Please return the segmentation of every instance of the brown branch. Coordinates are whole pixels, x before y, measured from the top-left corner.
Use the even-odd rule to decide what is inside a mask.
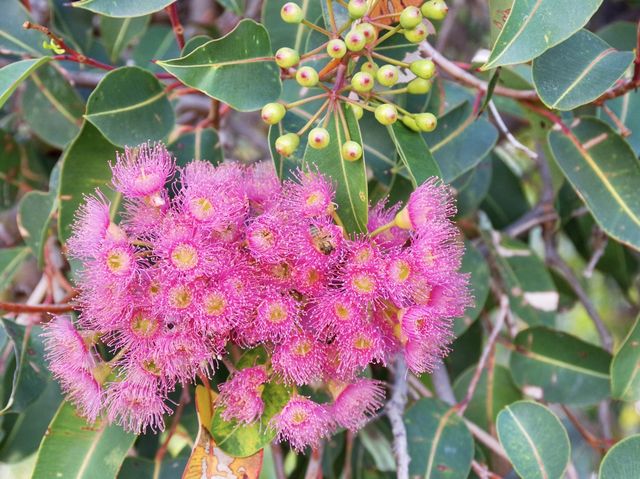
[[[0,311],[3,311],[13,313],[50,313],[55,314],[73,311],[75,309],[75,305],[69,304],[50,304],[30,305],[22,303],[15,303],[0,301]]]
[[[178,45],[180,49],[183,49],[185,44],[184,33],[184,28],[179,19],[177,7],[177,1],[166,7],[166,8],[176,39]]]

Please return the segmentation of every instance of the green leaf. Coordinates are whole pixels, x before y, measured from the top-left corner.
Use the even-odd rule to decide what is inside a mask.
[[[26,54],[36,56],[40,56],[45,53],[42,47],[43,35],[35,30],[27,30],[23,28],[24,21],[31,21],[30,16],[19,0],[4,0],[2,6],[2,15],[0,15],[0,48],[9,52],[17,54]]]
[[[517,473],[523,479],[561,479],[569,461],[571,448],[566,430],[558,418],[546,407],[530,401],[521,401],[504,408],[499,414],[497,420],[497,427],[498,437]]]
[[[1,318],[2,324],[13,345],[16,362],[11,394],[7,403],[3,408],[0,414],[7,411],[20,412],[36,400],[46,387],[49,374],[47,367],[44,362],[44,348],[41,336],[42,328],[36,325],[30,326],[20,325],[9,319]]]
[[[488,214],[494,227],[500,229],[505,227],[516,220],[529,211],[530,208],[524,193],[520,179],[499,156],[492,152],[486,159],[492,163],[491,180],[488,193],[481,205],[482,210]]]
[[[471,289],[474,296],[474,307],[465,309],[465,315],[461,318],[456,318],[454,325],[454,333],[456,337],[460,336],[475,320],[483,309],[485,303],[489,293],[490,273],[488,265],[484,257],[471,242],[465,240],[465,252],[461,267],[461,272],[470,274]]]
[[[274,101],[280,96],[282,85],[280,78],[280,71],[273,58],[269,37],[265,28],[252,20],[244,19],[230,33],[221,38],[209,41],[184,57],[158,62],[160,66],[184,83],[241,111],[251,111],[259,109],[267,103]]]
[[[51,57],[39,57],[41,58],[23,60],[11,63],[0,69],[0,108],[4,105],[11,95],[20,84],[23,81],[37,68],[51,60]]]
[[[90,11],[79,9],[70,8],[68,0],[49,0],[51,23],[53,30],[63,38],[67,44],[81,53],[87,53],[91,46],[94,40],[92,23],[94,16]]]
[[[537,394],[546,401],[577,405],[589,405],[594,404],[608,397],[610,392],[609,379],[610,354],[598,347],[565,333],[541,327],[534,327],[521,332],[516,336],[515,343],[516,348],[511,354],[510,365],[513,378],[516,384],[533,395]]]
[[[108,73],[97,86],[88,99],[86,119],[96,126],[109,141],[119,146],[133,146],[151,140],[161,140],[171,132],[175,122],[174,111],[167,97],[163,84],[151,73],[138,67],[122,67]]]
[[[449,407],[441,401],[430,398],[423,398],[418,401],[406,411],[404,418],[411,460],[409,467],[411,477],[417,476],[429,479],[466,479],[469,473],[474,452],[473,439],[462,419],[456,414],[455,409]]]
[[[514,384],[509,371],[505,366],[496,365],[490,370],[484,368],[474,394],[465,412],[465,416],[483,429],[490,430],[495,421],[498,414],[505,406],[522,399],[522,394]],[[457,400],[462,401],[465,397],[472,378],[476,371],[477,366],[474,365],[457,378],[454,384],[454,392]]]
[[[288,157],[284,157],[277,152],[275,148],[275,142],[278,137],[288,132],[294,132],[303,127],[306,121],[297,115],[287,114],[279,124],[270,126],[268,135],[270,154],[277,174],[280,179],[287,178],[289,173],[295,170],[296,167],[302,164],[304,154],[306,150],[307,138],[305,134],[300,137],[300,145],[292,155]]]
[[[640,111],[640,91],[635,90],[630,92],[623,96],[607,101],[606,104],[617,117],[624,126],[629,130],[630,135],[624,138],[633,149],[636,156],[640,156],[640,116],[634,113]],[[598,117],[605,121],[614,129],[619,132],[614,122],[611,117],[599,109]]]
[[[71,144],[66,149],[61,159],[62,167],[60,174],[58,228],[60,239],[64,244],[71,235],[71,226],[77,209],[83,201],[83,195],[93,194],[96,188],[101,188],[103,193],[112,201],[112,215],[116,212],[121,198],[114,191],[103,188],[110,183],[112,177],[109,162],[115,159],[116,152],[123,152],[105,139],[97,129],[86,121],[81,131]]]
[[[0,211],[4,210],[13,206],[15,198],[18,192],[17,182],[21,169],[21,159],[20,150],[14,138],[8,133],[0,130]]]
[[[571,135],[567,135],[560,131],[550,131],[548,139],[552,154],[563,172],[576,191],[583,199],[596,220],[605,231],[619,241],[636,249],[640,249],[640,163],[629,145],[605,123],[595,118],[582,118],[572,125]]]
[[[600,6],[603,0],[565,0],[560,2],[556,0],[515,0],[507,20],[498,37],[488,60],[483,69],[495,68],[499,66],[526,62],[535,58],[548,49],[558,44],[583,27]]]
[[[180,50],[177,44],[174,33],[172,28],[164,25],[151,25],[145,32],[138,42],[134,49],[132,56],[135,64],[153,72],[159,72],[164,71],[158,66],[151,60],[162,60],[170,58],[174,58],[180,55]]]
[[[640,315],[625,339],[619,349],[615,354],[611,366],[611,385],[612,397],[626,401],[640,401]]]
[[[302,24],[290,24],[283,22],[280,15],[280,11],[284,3],[282,0],[264,0],[262,11],[262,21],[269,34],[274,51],[283,47],[289,47],[298,51],[302,54],[308,35],[307,28]],[[312,21],[318,18],[322,15],[322,10],[321,1],[317,0],[302,0],[296,2],[301,8],[306,18]]]
[[[176,0],[138,0],[134,1],[128,0],[81,0],[72,3],[71,6],[82,8],[103,15],[111,17],[136,17],[152,13],[161,10]]]
[[[33,254],[37,259],[39,267],[42,267],[44,246],[52,217],[57,208],[57,191],[52,191],[47,193],[38,191],[32,191],[25,194],[18,205],[17,221],[21,235],[27,245]]]
[[[388,131],[397,149],[400,158],[408,174],[414,188],[416,188],[429,178],[435,176],[441,177],[442,174],[438,165],[433,157],[429,148],[420,134],[412,131],[398,121],[392,125],[388,127]]]
[[[614,22],[607,24],[596,32],[599,37],[610,45],[619,50],[633,50],[637,44],[637,23],[629,21],[614,21]]]
[[[594,34],[586,30],[581,30],[562,43],[548,50],[533,61],[533,78],[535,87],[542,101],[551,109],[571,110],[597,99],[623,75],[635,57],[632,52],[618,52]]]
[[[231,11],[237,15],[242,15],[245,9],[246,5],[246,0],[217,0],[224,8]]]
[[[77,415],[73,406],[67,402],[63,402],[56,413],[40,446],[37,456],[33,478],[42,479],[57,479],[61,478],[70,479],[115,479],[128,451],[133,444],[137,436],[126,432],[119,426],[109,425],[105,421],[100,419],[90,426],[85,419]]]
[[[216,165],[223,161],[223,154],[218,134],[213,128],[198,128],[192,132],[189,132],[175,139],[168,147],[171,152],[175,155],[178,166],[184,166],[189,162],[193,160],[199,161],[204,160]]]
[[[340,217],[348,233],[362,233],[367,231],[368,213],[368,194],[365,157],[353,162],[344,160],[341,155],[341,145],[347,140],[340,121],[336,120],[337,112],[333,112],[327,126],[331,139],[329,144],[325,149],[317,150],[307,146],[304,155],[304,164],[317,166],[320,172],[332,179],[336,185],[336,202],[338,206],[337,213]],[[363,144],[358,123],[353,114],[351,109],[347,108],[343,110],[349,130],[351,140]]]
[[[559,296],[552,278],[543,262],[526,244],[492,232],[490,241],[493,245],[493,252],[499,272],[510,300],[510,306],[514,314],[530,326],[539,325],[553,326],[555,322],[555,314],[558,307]]]
[[[450,182],[476,166],[489,152],[496,143],[498,136],[497,130],[489,121],[482,117],[476,118],[472,113],[472,107],[469,103],[465,102],[444,115],[438,121],[438,126],[434,132],[423,135],[442,172],[442,176],[445,182]]]
[[[211,434],[218,447],[228,454],[235,457],[247,457],[256,453],[268,445],[275,436],[276,432],[269,424],[272,417],[279,413],[289,400],[291,393],[289,389],[281,384],[270,382],[265,385],[262,395],[265,405],[264,412],[259,421],[248,425],[240,424],[235,421],[225,421],[221,416],[222,408],[216,407],[210,426]]]
[[[613,446],[606,454],[600,466],[599,475],[599,479],[616,479],[640,477],[640,456],[638,452],[640,449],[640,435],[633,435],[622,440]]]
[[[493,45],[505,24],[513,5],[514,0],[489,0],[490,28],[491,44]]]
[[[104,16],[100,18],[100,26],[101,36],[109,57],[110,63],[116,63],[120,55],[129,44],[136,38],[143,34],[146,29],[151,16],[146,15],[138,17],[118,18],[108,17]]]
[[[150,459],[139,457],[127,457],[124,461],[121,469],[118,473],[117,479],[175,479],[181,477],[187,463],[186,457],[169,458],[165,459],[159,464]]]
[[[477,167],[457,178],[452,184],[453,188],[457,191],[457,201],[458,217],[463,218],[470,217],[475,213],[482,202],[487,196],[491,183],[493,171],[492,155],[489,155],[479,163]]]
[[[84,102],[78,93],[62,75],[57,69],[49,64],[37,72],[32,73],[27,85],[25,92],[22,96],[22,110],[25,119],[35,134],[49,144],[63,149],[79,132],[85,107]]]
[[[0,249],[0,292],[3,292],[10,284],[14,276],[18,271],[20,267],[29,255],[30,251],[28,247],[19,246],[17,247]]]

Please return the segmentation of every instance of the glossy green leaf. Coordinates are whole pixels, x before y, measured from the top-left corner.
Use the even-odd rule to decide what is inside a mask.
[[[404,417],[411,460],[409,467],[411,477],[417,476],[429,479],[466,479],[469,473],[474,451],[473,439],[462,419],[456,414],[454,409],[449,407],[441,401],[430,398],[423,398],[416,402],[406,412]]]
[[[549,50],[533,61],[533,78],[535,87],[542,101],[551,109],[571,110],[597,99],[623,75],[635,57],[632,52],[619,52],[588,30],[580,30],[568,39]]]
[[[630,145],[635,152],[636,156],[640,156],[640,115],[635,114],[640,110],[640,91],[636,90],[628,93],[620,97],[607,101],[606,104],[617,117],[622,124],[627,128],[629,135],[624,138]],[[606,121],[613,129],[619,132],[618,127],[614,122],[610,116],[600,110],[599,116],[602,120]]]
[[[619,20],[606,25],[597,31],[598,36],[610,45],[619,50],[633,50],[637,44],[637,22]]]
[[[262,10],[262,22],[269,33],[273,50],[275,51],[280,48],[285,47],[293,48],[301,53],[306,43],[308,35],[308,28],[301,24],[290,24],[283,22],[280,15],[280,11],[285,2],[281,0],[264,0]],[[296,2],[301,8],[306,18],[312,21],[318,18],[322,15],[322,8],[320,0],[300,0]]]
[[[129,449],[133,444],[137,436],[126,432],[118,425],[108,425],[105,420],[100,419],[90,426],[83,417],[78,416],[73,406],[67,402],[63,402],[52,420],[47,433],[44,437],[38,452],[33,478],[42,479],[57,479],[61,478],[70,479],[115,479]]]
[[[22,81],[23,81],[36,69],[51,60],[50,57],[39,57],[41,58],[23,60],[11,63],[5,66],[0,69],[0,107],[2,107]]]
[[[341,145],[347,140],[340,121],[336,119],[337,113],[333,113],[328,123],[327,128],[331,136],[330,144],[324,149],[317,150],[307,146],[304,155],[304,164],[317,166],[320,172],[333,179],[336,185],[336,194],[335,199],[338,206],[337,213],[340,217],[348,233],[361,233],[367,231],[368,213],[368,194],[365,157],[353,162],[344,160],[341,155]],[[350,109],[345,109],[344,113],[349,130],[351,140],[363,144],[358,123]]]
[[[611,366],[611,389],[613,397],[619,399],[626,401],[640,401],[640,315],[625,339],[619,349],[615,354]]]
[[[599,479],[616,479],[640,477],[640,435],[633,435],[622,440],[613,446],[606,454],[600,466]]]
[[[489,432],[498,414],[505,406],[522,399],[522,394],[514,384],[509,371],[505,366],[496,365],[490,370],[484,368],[473,396],[465,412],[465,417]],[[454,392],[457,400],[461,401],[465,398],[472,378],[476,371],[476,366],[474,365],[457,378],[454,384]]]
[[[57,192],[55,191],[45,193],[40,191],[32,191],[25,194],[20,201],[18,208],[17,221],[22,238],[29,247],[36,258],[40,267],[42,267],[44,246],[52,217],[57,208]]]
[[[393,140],[387,132],[387,128],[379,123],[371,112],[365,110],[363,116],[359,121],[363,142],[364,151],[367,161],[367,167],[370,168],[377,179],[386,185],[389,185],[394,174],[392,170],[396,167],[397,150]]]
[[[71,8],[68,0],[49,0],[51,21],[54,31],[63,38],[67,44],[81,53],[87,53],[93,43],[93,20],[94,16],[92,12],[86,10]]]
[[[136,38],[143,34],[146,29],[151,16],[145,15],[138,17],[116,18],[104,16],[100,18],[100,29],[102,39],[110,59],[111,63],[116,63],[120,55],[129,44]]]
[[[434,132],[423,135],[442,172],[442,176],[445,182],[450,182],[476,166],[489,152],[496,143],[498,136],[497,130],[489,121],[482,117],[476,118],[472,113],[472,107],[469,103],[465,102],[438,119],[438,126]]]
[[[101,134],[92,124],[85,122],[81,131],[65,151],[62,158],[62,167],[60,175],[58,229],[61,241],[66,242],[71,234],[71,226],[77,209],[83,201],[83,195],[93,194],[96,188],[100,188],[103,193],[112,201],[112,215],[117,209],[121,198],[111,190],[104,187],[111,182],[111,170],[108,162],[114,162],[116,153],[122,151],[105,139]]]
[[[497,420],[497,427],[498,437],[517,473],[523,479],[560,479],[564,477],[564,473],[569,461],[571,448],[566,430],[558,418],[545,406],[529,401],[522,401],[505,407],[499,414]]]
[[[541,259],[525,244],[507,237],[500,237],[497,232],[492,232],[491,237],[493,253],[498,267],[499,272],[510,300],[510,307],[515,315],[530,326],[539,325],[553,326],[555,322],[555,314],[558,307],[559,296],[552,278]]]
[[[414,188],[416,188],[429,178],[435,176],[442,177],[440,169],[423,138],[419,133],[412,131],[398,121],[392,125],[388,127],[388,131],[397,149],[398,154],[406,170]]]
[[[177,479],[181,477],[187,463],[187,457],[166,458],[159,464],[152,460],[141,457],[127,457],[123,462],[122,467],[118,473],[118,479]]]
[[[640,162],[628,144],[605,123],[595,118],[582,118],[571,127],[572,137],[560,131],[550,131],[548,140],[554,158],[576,191],[583,199],[596,220],[607,233],[623,243],[640,250],[640,176]]]
[[[481,205],[481,209],[490,217],[492,225],[497,229],[503,228],[515,221],[527,212],[530,208],[524,193],[520,178],[511,169],[499,156],[492,152],[486,159],[492,163],[491,180],[488,193]]]
[[[28,247],[17,246],[19,247],[6,248],[0,249],[0,292],[3,292],[10,284],[14,276],[18,271],[20,267],[29,255],[30,251]]]
[[[535,327],[520,332],[515,339],[516,349],[511,353],[510,366],[514,381],[521,388],[530,394],[550,402],[557,402],[565,404],[584,405],[594,404],[608,397],[610,392],[609,379],[610,354],[598,347],[565,333],[541,327]]]
[[[495,68],[499,66],[526,62],[537,57],[545,51],[561,42],[583,27],[600,6],[603,0],[567,0],[560,2],[556,0],[515,0],[509,16],[496,41],[484,69]]]
[[[85,107],[84,102],[76,90],[62,75],[57,69],[50,65],[46,65],[37,72],[33,72],[26,83],[27,87],[22,97],[22,109],[25,120],[29,125],[35,134],[46,142],[59,148],[64,148],[79,132]]]
[[[457,191],[457,201],[458,217],[463,218],[469,217],[475,214],[482,201],[487,197],[492,180],[493,170],[492,156],[490,154],[478,164],[478,166],[458,178],[452,183],[452,187]]]
[[[489,0],[490,29],[491,43],[494,44],[496,40],[507,20],[512,7],[514,0]]]
[[[16,366],[13,378],[11,393],[7,402],[0,413],[8,411],[15,412],[20,412],[36,400],[46,387],[49,374],[47,367],[44,361],[44,348],[41,336],[42,328],[38,326],[26,326],[18,324],[9,319],[1,318],[2,325],[13,344]]]
[[[268,34],[265,28],[252,20],[244,19],[230,33],[221,38],[209,41],[184,57],[158,62],[160,66],[184,83],[241,111],[251,111],[259,109],[267,103],[279,98],[282,88],[279,69],[275,63]]]
[[[461,267],[461,271],[470,275],[470,284],[472,293],[474,297],[474,303],[473,307],[467,308],[462,318],[456,318],[454,325],[454,332],[455,336],[460,336],[476,319],[482,310],[487,299],[490,287],[490,273],[488,265],[482,254],[478,250],[471,242],[465,241],[465,251]]]
[[[180,136],[168,145],[169,150],[175,155],[178,166],[184,166],[189,162],[193,160],[199,161],[202,160],[207,161],[213,164],[220,164],[223,160],[223,154],[218,134],[213,128],[199,128]]]
[[[103,15],[111,17],[136,17],[152,13],[161,10],[176,0],[138,0],[134,1],[128,0],[81,0],[71,3],[72,6],[82,8]]]
[[[160,67],[151,62],[154,60],[164,60],[170,58],[174,58],[180,55],[180,50],[177,44],[173,30],[171,27],[164,25],[157,25],[153,24],[148,28],[139,40],[133,51],[132,57],[136,65],[154,72],[159,72],[163,71]]]
[[[88,100],[85,118],[98,128],[109,141],[119,146],[133,146],[149,140],[161,140],[171,132],[175,122],[174,111],[167,97],[163,84],[151,73],[138,67],[124,67],[108,72],[92,93]]]
[[[262,395],[265,405],[264,412],[260,419],[254,423],[249,425],[240,424],[235,421],[225,421],[221,416],[221,408],[216,408],[210,426],[211,434],[218,447],[228,454],[235,457],[246,457],[251,456],[259,451],[271,442],[275,436],[276,432],[269,424],[272,417],[279,413],[289,400],[291,393],[289,389],[283,385],[274,382],[270,382],[265,385]]]
[[[2,3],[2,15],[0,15],[0,49],[17,54],[26,54],[36,56],[40,56],[47,53],[42,47],[43,37],[41,33],[34,30],[27,30],[23,28],[24,21],[31,21],[31,18],[19,0],[4,0]]]

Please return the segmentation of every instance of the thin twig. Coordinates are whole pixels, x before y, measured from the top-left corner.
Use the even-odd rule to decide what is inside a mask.
[[[408,371],[403,355],[398,355],[396,361],[395,376],[392,396],[386,407],[386,412],[391,424],[394,441],[394,453],[396,458],[398,479],[409,479],[409,469],[410,457],[408,453],[408,445],[407,432],[403,421],[403,417],[407,399],[407,390],[408,392],[407,377]]]
[[[322,459],[324,447],[324,442],[321,442],[317,448],[313,448],[307,469],[305,475],[305,479],[322,479]]]
[[[0,311],[15,313],[50,313],[54,314],[68,312],[73,311],[75,306],[71,304],[46,304],[30,305],[22,303],[15,303],[0,301]]]
[[[509,142],[511,144],[517,149],[523,151],[529,158],[533,159],[537,159],[538,157],[537,153],[533,151],[516,139],[513,135],[509,130],[501,116],[493,101],[491,100],[488,105],[491,112],[498,126]]]
[[[608,236],[601,230],[597,228],[594,234],[595,237],[594,242],[594,250],[590,259],[583,273],[583,277],[588,279],[592,277],[594,271],[598,263],[604,254],[608,243]]]
[[[180,49],[183,49],[185,44],[184,33],[184,28],[179,19],[177,7],[177,1],[166,7],[166,8],[172,27],[177,43]]]

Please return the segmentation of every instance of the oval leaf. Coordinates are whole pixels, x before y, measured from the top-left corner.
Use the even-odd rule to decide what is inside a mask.
[[[561,110],[571,110],[594,100],[598,98],[622,76],[633,60],[634,56],[632,52],[620,52],[611,47],[596,35],[586,30],[581,30],[562,43],[547,51],[533,62],[533,78],[535,87],[541,99],[549,108]]]
[[[521,401],[508,406],[501,411],[497,418],[497,427],[498,437],[517,473],[523,479],[562,479],[570,457],[570,444],[566,430],[558,418],[547,408],[539,404],[528,401]]]
[[[2,15],[0,15],[0,49],[17,54],[28,54],[34,56],[39,56],[44,54],[42,43],[43,38],[41,33],[34,30],[27,30],[23,28],[24,22],[32,20],[19,0],[6,0],[2,2]]]
[[[57,208],[57,195],[55,191],[47,193],[38,191],[32,191],[25,194],[19,203],[17,219],[20,232],[22,237],[38,261],[38,263],[42,268],[44,244],[51,220],[54,213]]]
[[[538,56],[548,49],[556,45],[569,37],[584,26],[601,4],[603,0],[515,0],[508,18],[495,43],[489,58],[483,69],[495,68],[499,66],[526,62]]]
[[[339,206],[337,211],[348,233],[362,233],[367,230],[368,214],[368,194],[366,168],[364,153],[361,159],[353,162],[344,160],[341,155],[341,145],[347,140],[340,121],[336,119],[337,113],[333,112],[327,126],[329,132],[331,136],[330,143],[325,149],[317,150],[307,145],[304,155],[304,163],[311,166],[317,166],[320,172],[333,180],[336,185],[336,202]],[[359,125],[350,108],[343,110],[349,130],[351,140],[361,144],[362,142]]]
[[[282,85],[280,78],[280,70],[275,63],[272,52],[269,37],[265,28],[252,20],[245,19],[240,22],[237,27],[224,37],[210,41],[192,51],[186,56],[156,63],[184,83],[241,111],[253,111],[259,109],[267,103],[274,101],[280,96]]]
[[[474,453],[474,445],[472,436],[461,418],[456,414],[455,410],[438,400],[430,398],[422,398],[406,411],[404,418],[411,460],[409,467],[411,477],[417,476],[432,479],[466,479],[469,473]]]
[[[111,62],[116,63],[120,55],[127,46],[137,37],[144,33],[150,20],[150,16],[145,16],[129,18],[114,18],[104,16],[100,18],[100,26],[101,36]],[[171,39],[175,42],[175,37]]]
[[[442,175],[440,169],[423,138],[419,133],[412,131],[398,121],[392,125],[388,127],[388,131],[395,145],[401,160],[408,174],[410,181],[415,189],[430,177],[436,176],[441,177]]]
[[[274,51],[280,48],[285,47],[293,48],[302,54],[309,35],[307,27],[301,23],[297,24],[291,24],[283,22],[281,18],[280,11],[284,2],[281,0],[264,0],[262,10],[262,22],[268,31]],[[318,18],[322,15],[322,8],[321,1],[317,0],[303,0],[295,2],[301,7],[304,17],[312,21]]]
[[[611,364],[611,388],[613,397],[619,399],[626,401],[640,401],[640,315],[631,330],[615,355]]]
[[[467,308],[462,318],[456,318],[454,325],[454,333],[457,338],[474,322],[482,310],[488,296],[490,281],[490,273],[488,265],[484,257],[471,242],[465,240],[465,251],[462,262],[461,271],[470,275],[471,286],[474,297],[474,303],[473,307]]]
[[[71,3],[72,6],[81,8],[110,17],[136,17],[152,13],[160,10],[177,0],[137,0],[133,1],[129,0],[82,0]]]
[[[88,425],[85,420],[77,415],[73,406],[67,402],[63,402],[52,420],[47,432],[43,439],[38,452],[33,477],[40,479],[78,479],[82,478],[91,479],[113,479],[117,474],[129,449],[133,444],[137,436],[126,432],[121,427],[114,425],[109,425],[103,420],[98,420],[94,425]]]
[[[568,334],[542,327],[536,327],[522,331],[516,336],[515,343],[516,349],[511,354],[510,365],[513,378],[516,384],[527,393],[550,402],[557,402],[565,404],[584,405],[594,404],[609,396],[609,369],[611,356],[604,350]]]
[[[607,233],[622,242],[636,249],[640,250],[640,163],[628,144],[605,123],[595,118],[580,118],[571,128],[571,136],[556,130],[549,132],[548,140],[554,158],[576,191],[583,199],[596,220]]]
[[[217,132],[211,128],[196,128],[193,132],[189,132],[179,137],[168,145],[169,150],[176,156],[176,163],[180,166],[184,166],[189,162],[193,160],[198,161],[207,161],[215,165],[220,164],[223,160],[223,153]]]
[[[161,140],[170,133],[174,125],[174,111],[166,95],[163,84],[151,73],[138,67],[122,67],[108,73],[97,86],[88,99],[86,119],[95,125],[109,141],[119,146],[133,146],[149,140]]]
[[[1,108],[11,95],[20,84],[23,81],[35,70],[42,65],[50,61],[51,57],[42,57],[40,58],[23,60],[11,63],[0,69],[0,106]]]
[[[599,476],[600,479],[612,479],[633,478],[640,477],[640,435],[634,435],[619,442],[611,448],[605,456],[601,464]]]
[[[14,276],[18,271],[19,268],[29,255],[31,250],[27,247],[20,246],[18,247],[0,249],[0,292],[3,292],[10,284]]]

